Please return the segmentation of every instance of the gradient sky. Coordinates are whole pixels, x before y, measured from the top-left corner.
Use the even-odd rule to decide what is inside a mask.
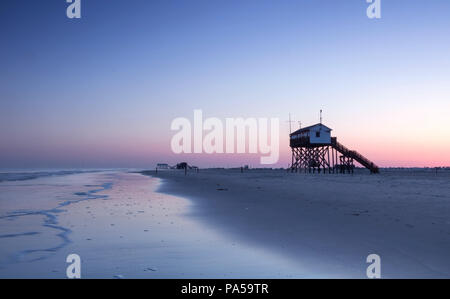
[[[193,109],[202,109],[205,117],[279,117],[281,121],[281,158],[278,166],[287,166],[290,160],[288,141],[288,113],[305,125],[318,122],[318,110],[324,109],[324,121],[343,144],[360,152],[381,166],[450,166],[450,0],[382,0],[382,20],[367,19],[365,0],[186,0],[142,1],[82,0],[82,18],[78,20],[66,18],[66,0],[2,0],[0,8],[0,168],[73,167],[152,167],[158,162],[173,163],[184,160],[200,166],[238,166],[242,164],[257,166],[259,155],[206,155],[177,156],[170,151],[170,122],[177,117],[193,118]]]

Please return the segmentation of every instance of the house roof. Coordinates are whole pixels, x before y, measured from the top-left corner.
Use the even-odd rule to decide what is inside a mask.
[[[328,129],[330,132],[332,129],[328,127],[323,124],[319,123],[317,123],[317,124],[302,128],[290,134],[293,135],[301,133],[310,131],[310,129],[314,128],[312,127],[321,126],[323,128]]]

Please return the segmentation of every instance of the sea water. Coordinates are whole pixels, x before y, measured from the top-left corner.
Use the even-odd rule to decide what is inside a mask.
[[[252,278],[311,277],[313,273],[305,273],[300,264],[281,257],[262,248],[257,248],[221,235],[213,228],[199,223],[190,215],[195,206],[186,199],[159,193],[156,188],[162,183],[159,179],[125,171],[55,171],[9,172],[0,174],[0,278],[66,278],[66,257],[73,252],[81,257],[81,277],[88,278]]]

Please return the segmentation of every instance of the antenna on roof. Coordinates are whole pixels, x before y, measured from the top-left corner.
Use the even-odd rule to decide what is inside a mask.
[[[320,124],[322,124],[322,108],[320,111]]]

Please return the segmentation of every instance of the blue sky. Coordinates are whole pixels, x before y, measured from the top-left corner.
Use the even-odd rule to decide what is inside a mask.
[[[5,167],[149,167],[162,160],[173,162],[180,159],[170,153],[170,121],[179,116],[191,118],[193,109],[202,109],[207,117],[279,117],[286,121],[289,113],[306,125],[317,122],[319,109],[324,109],[324,120],[344,142],[376,159],[382,165],[432,165],[449,164],[450,136],[448,115],[450,108],[450,2],[443,0],[382,0],[382,20],[371,20],[366,17],[367,3],[363,0],[268,1],[262,0],[109,1],[103,0],[82,0],[82,19],[67,19],[65,1],[5,0],[0,5],[0,123],[1,127],[0,164]],[[195,157],[197,164],[211,165],[209,158]],[[238,158],[220,163],[243,163]],[[284,154],[280,166],[290,159]]]

